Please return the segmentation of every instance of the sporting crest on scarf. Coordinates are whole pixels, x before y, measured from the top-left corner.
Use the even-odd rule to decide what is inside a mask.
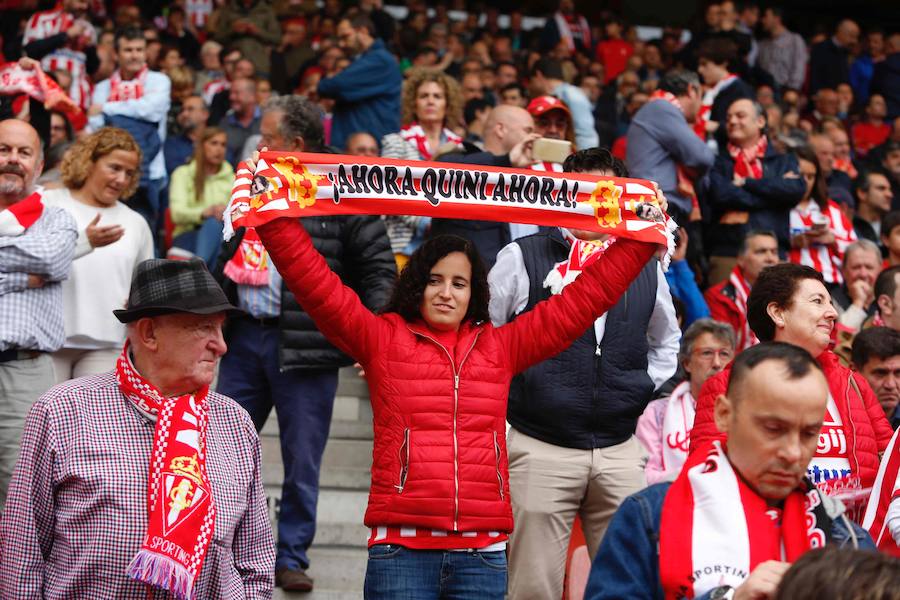
[[[229,238],[237,226],[253,227],[282,216],[294,217],[361,214],[374,215],[410,215],[456,219],[468,219],[555,226],[596,231],[670,247],[667,229],[675,225],[646,219],[659,211],[655,189],[649,181],[620,178],[603,178],[577,173],[559,173],[465,165],[303,153],[263,152],[252,174],[243,162],[237,170],[232,196],[226,215],[225,236]]]

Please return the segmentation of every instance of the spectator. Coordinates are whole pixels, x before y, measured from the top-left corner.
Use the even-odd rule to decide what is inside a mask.
[[[343,20],[338,25],[338,35],[342,49],[355,57],[352,63],[340,73],[319,82],[318,92],[321,96],[336,99],[331,135],[331,145],[344,148],[347,135],[356,131],[367,131],[378,139],[400,129],[400,103],[402,78],[396,60],[387,50],[383,42],[373,37],[374,27],[370,19],[362,14]]]
[[[193,95],[184,99],[175,121],[181,133],[167,136],[164,146],[164,154],[167,173],[169,177],[176,168],[188,162],[193,154],[195,145],[209,117],[209,111],[200,95]]]
[[[234,180],[234,170],[225,158],[227,139],[225,130],[214,127],[210,127],[203,130],[197,140],[192,160],[188,164],[178,167],[173,174],[169,192],[171,217],[175,226],[173,244],[173,249],[178,249],[200,258],[208,265],[214,266],[221,245],[223,226],[222,222],[224,210],[231,196],[231,190]],[[181,257],[177,251],[174,256]],[[237,89],[239,82],[232,89]]]
[[[535,63],[531,70],[531,77],[530,81],[532,96],[547,95],[556,96],[567,106],[572,115],[572,120],[575,129],[574,133],[576,149],[587,149],[597,147],[600,141],[594,126],[594,118],[592,113],[590,101],[581,89],[564,81],[562,66],[560,62],[549,58],[542,58]]]
[[[506,443],[510,459],[509,481],[516,527],[510,539],[509,570],[509,595],[514,598],[556,598],[562,595],[565,558],[574,515],[580,514],[589,554],[595,556],[613,511],[627,496],[646,486],[642,468],[645,452],[633,434],[638,415],[652,398],[653,391],[671,377],[677,367],[678,328],[668,285],[657,261],[650,261],[630,285],[622,298],[582,332],[578,339],[555,356],[528,368],[512,381],[506,418],[511,426]],[[580,260],[583,269],[600,258],[616,240],[587,230],[545,229],[539,233],[519,239],[502,250],[488,276],[491,320],[495,327],[521,319],[543,301],[557,295],[583,272],[571,266]],[[627,177],[624,165],[603,148],[578,151],[565,161],[565,171],[605,177]],[[552,374],[567,371],[561,380]]]
[[[888,138],[891,132],[891,126],[884,121],[888,113],[884,97],[879,94],[872,94],[868,99],[865,110],[865,119],[852,125],[851,130],[853,146],[858,158],[865,158],[872,149],[884,143]]]
[[[881,164],[883,172],[890,182],[892,198],[892,208],[894,208],[894,204],[900,204],[900,142],[895,142],[892,140],[883,146]]]
[[[656,181],[665,194],[669,204],[668,213],[681,225],[687,225],[695,200],[692,178],[699,178],[712,166],[715,156],[699,137],[692,132],[689,124],[696,116],[700,106],[700,87],[698,78],[694,73],[686,71],[669,72],[661,81],[659,89],[651,95],[651,100],[637,112],[628,131],[626,163],[632,176]]]
[[[584,16],[576,12],[575,0],[559,0],[558,9],[551,18],[546,19],[546,23],[540,35],[540,48],[543,53],[555,52],[561,50],[567,55],[577,52],[588,55],[593,47],[590,25]]]
[[[708,289],[704,295],[712,318],[720,322],[730,324],[736,333],[736,350],[740,352],[759,342],[749,326],[747,316],[747,302],[752,288],[763,269],[779,262],[777,238],[773,232],[761,230],[751,230],[745,235],[739,248],[735,267],[726,279]]]
[[[748,301],[748,319],[751,328],[761,342],[777,341],[799,346],[814,356],[825,373],[830,391],[822,434],[825,443],[819,445],[807,469],[807,477],[826,495],[837,494],[847,506],[848,516],[858,522],[862,520],[868,489],[874,484],[879,459],[878,455],[888,444],[892,431],[877,400],[865,380],[840,364],[837,356],[828,350],[837,314],[832,305],[820,273],[809,267],[787,263],[766,268],[760,275]],[[731,370],[727,367],[723,372],[710,378],[704,385],[698,400],[691,442],[692,452],[713,439],[723,438],[715,429],[713,404],[724,391]],[[819,431],[818,424],[813,431]]]
[[[68,275],[77,236],[75,221],[63,208],[42,205],[40,192],[33,186],[43,167],[41,142],[35,129],[21,120],[0,120],[0,274],[0,409],[3,415],[3,428],[0,432],[0,512],[5,504],[11,475],[17,460],[26,415],[37,398],[55,383],[52,359],[48,353],[57,351],[65,341],[62,282]]]
[[[491,113],[492,107],[486,100],[480,99],[473,99],[466,103],[463,110],[463,115],[466,126],[466,135],[462,145],[476,151],[483,150],[485,127]],[[519,104],[510,104],[514,106],[519,106]]]
[[[213,40],[207,40],[202,45],[199,53],[200,65],[196,75],[195,88],[196,93],[201,94],[205,92],[207,85],[215,81],[220,81],[224,80],[223,66],[220,55],[223,49],[222,45]],[[214,94],[210,94],[208,100],[210,103]]]
[[[835,144],[827,134],[814,134],[809,137],[809,146],[816,156],[823,176],[826,183],[826,189],[830,198],[851,197],[853,181],[849,175],[843,171],[836,169]],[[826,91],[822,90],[820,94]]]
[[[683,595],[698,598],[768,598],[790,563],[815,546],[828,545],[873,548],[872,542],[864,530],[847,519],[840,504],[816,489],[806,476],[807,466],[815,451],[829,398],[828,384],[820,368],[805,350],[785,343],[766,343],[739,354],[732,367],[706,381],[722,380],[722,392],[715,400],[715,424],[727,437],[727,445],[707,442],[690,456],[674,483],[659,483],[629,498],[616,513],[589,577],[584,599],[597,600],[628,598],[653,599]],[[784,434],[773,436],[765,427],[773,422]],[[780,517],[776,523],[765,513],[776,506]],[[725,390],[726,373],[733,373]]]
[[[238,49],[244,57],[251,61],[257,71],[264,75],[271,74],[270,53],[272,48],[281,42],[281,28],[269,0],[229,0],[224,6],[219,16],[213,36],[226,47],[232,47]]]
[[[378,157],[380,154],[378,144],[374,137],[365,132],[358,132],[350,135],[348,139],[346,150],[346,154],[355,156],[372,157]]]
[[[874,302],[874,285],[881,270],[881,254],[876,245],[867,239],[860,239],[846,247],[842,272],[843,285],[831,288],[831,299],[839,314],[839,335],[842,328],[854,334],[858,331],[867,317],[872,315],[877,308]]]
[[[887,255],[884,264],[885,268],[892,266],[900,265],[900,211],[890,211],[882,220],[880,236],[882,248],[886,251]]]
[[[51,114],[50,133],[49,146],[51,147],[60,144],[74,141],[74,132],[71,123],[67,120],[66,116],[54,110]]]
[[[91,86],[90,77],[94,75],[100,65],[97,53],[97,32],[88,19],[88,2],[84,0],[62,0],[52,9],[34,13],[27,22],[22,43],[25,55],[40,61],[44,71],[49,73],[61,69],[71,74],[71,84],[64,89],[76,104],[85,111],[90,106]]]
[[[38,399],[26,422],[21,459],[14,474],[9,502],[0,521],[0,595],[9,598],[61,597],[75,592],[80,597],[132,598],[154,596],[213,598],[234,595],[252,599],[272,596],[273,541],[261,476],[260,444],[247,415],[231,399],[209,391],[219,358],[226,350],[221,331],[226,311],[234,310],[201,262],[149,260],[138,265],[125,308],[114,313],[126,325],[128,339],[114,370],[54,387]]]
[[[880,29],[869,29],[865,35],[865,50],[855,58],[850,69],[850,82],[860,104],[867,102],[869,98],[870,87],[874,71],[875,64],[884,60],[886,56],[886,44],[884,31]]]
[[[900,116],[900,34],[894,33],[889,37],[887,57],[875,65],[870,89],[872,93],[878,93],[884,96],[887,106],[889,118],[893,119]]]
[[[822,88],[828,88],[835,89],[840,83],[850,83],[850,69],[849,56],[858,41],[860,31],[858,26],[852,19],[843,19],[838,24],[832,37],[813,46],[810,51],[809,80],[809,93],[814,94]]]
[[[251,79],[236,79],[232,82],[229,93],[231,107],[220,124],[220,128],[227,134],[227,150],[226,157],[229,163],[236,164],[241,160],[244,146],[248,138],[260,132],[261,109],[257,102],[257,91],[256,82]]]
[[[686,259],[687,250],[690,244],[689,236],[686,228],[678,228],[675,238],[676,244],[669,267],[665,274],[673,299],[681,328],[685,329],[697,319],[709,317],[710,313],[709,308],[697,283],[697,278]],[[670,391],[664,386],[656,391]]]
[[[702,43],[698,51],[698,71],[707,90],[704,94],[694,126],[699,135],[713,134],[720,149],[724,149],[726,141],[726,121],[730,108],[737,100],[746,98],[751,100],[756,97],[754,90],[733,72],[734,64],[737,59],[737,46],[728,39],[713,38]]]
[[[897,560],[883,554],[861,550],[835,549],[831,546],[810,551],[793,564],[784,575],[772,600],[813,600],[827,596],[833,600],[880,600],[890,598],[896,591],[900,582]]]
[[[825,121],[830,118],[839,118],[840,104],[840,98],[835,88],[823,87],[816,92],[812,97],[814,103],[812,109],[807,114],[803,115],[801,120],[804,122],[810,131],[818,131],[822,129]]]
[[[717,283],[725,278],[734,265],[738,245],[748,230],[759,229],[773,231],[778,238],[780,255],[785,256],[790,246],[789,229],[789,211],[803,197],[806,186],[800,178],[798,161],[793,155],[778,155],[771,146],[764,132],[765,120],[761,107],[750,99],[742,99],[734,102],[728,109],[727,125],[728,141],[727,152],[719,153],[709,178],[709,189],[705,196],[708,211],[704,218],[714,224],[708,235],[711,268],[709,279],[711,283]]]
[[[804,195],[790,213],[791,249],[789,253],[789,260],[794,263],[807,265],[822,273],[825,284],[830,288],[840,286],[843,282],[841,271],[845,251],[857,238],[850,221],[835,202],[828,197],[824,175],[814,152],[806,148],[801,148],[795,152],[806,189]]]
[[[316,55],[308,40],[306,21],[302,18],[297,17],[289,19],[283,23],[283,31],[280,46],[271,54],[273,89],[280,94],[288,94],[298,87],[303,66],[313,61]]]
[[[121,127],[133,136],[143,151],[141,168],[142,174],[138,195],[131,200],[130,206],[142,214],[150,226],[151,231],[155,231],[160,208],[160,193],[167,179],[163,149],[163,144],[166,138],[166,118],[170,105],[170,80],[164,74],[149,70],[146,54],[146,42],[140,30],[133,28],[117,32],[116,43],[118,68],[109,79],[99,82],[94,88],[91,107],[88,112],[90,127],[95,131],[105,125]]]
[[[165,30],[160,32],[160,40],[163,44],[177,48],[181,56],[188,60],[192,67],[197,66],[196,62],[201,46],[199,41],[192,31],[192,27],[188,21],[186,11],[181,7],[176,5],[171,7],[168,13]]]
[[[250,73],[238,72],[238,66],[244,58],[240,51],[236,49],[223,49],[220,53],[220,59],[223,69],[222,76],[212,80],[203,87],[202,95],[205,103],[210,109],[209,125],[217,125],[229,108],[229,93],[232,81],[239,78],[252,78],[254,69]]]
[[[604,67],[605,77],[602,84],[607,85],[625,70],[628,60],[634,53],[634,47],[622,38],[624,27],[623,21],[618,17],[613,16],[604,22],[604,38],[597,44],[596,53],[596,58]]]
[[[285,477],[282,489],[276,565],[276,585],[288,591],[311,591],[313,580],[306,572],[310,565],[308,551],[315,534],[319,476],[338,380],[338,367],[350,365],[352,360],[325,340],[293,294],[289,294],[276,267],[271,264],[254,235],[242,230],[221,249],[216,271],[227,293],[247,313],[230,321],[226,337],[230,348],[223,360],[217,390],[231,396],[249,412],[258,431],[262,428],[274,406],[278,417]],[[309,217],[301,220],[331,263],[361,295],[370,309],[377,310],[385,304],[396,270],[382,219],[374,216],[350,216],[342,217]],[[314,104],[296,96],[274,97],[263,111],[260,146],[277,151],[321,151],[324,145],[320,111]]]
[[[469,72],[463,74],[460,81],[460,85],[463,102],[467,103],[473,100],[485,100],[485,92],[483,82],[479,73],[475,72]]]
[[[866,171],[860,175],[854,183],[854,188],[856,203],[856,212],[853,220],[853,224],[857,237],[861,239],[866,239],[877,245],[880,243],[881,219],[891,210],[893,195],[890,182],[885,174],[875,171]]]
[[[896,279],[900,271],[892,269],[884,273],[890,277],[892,290],[891,295],[879,296],[879,304],[890,306],[892,322],[889,326],[874,326],[860,332],[853,341],[852,350],[852,367],[864,377],[875,394],[893,429],[900,427],[900,328],[900,304],[896,304],[898,287]]]
[[[45,191],[43,199],[46,204],[63,208],[74,217],[78,232],[75,256],[68,278],[62,284],[66,341],[53,356],[57,384],[72,378],[101,373],[113,369],[125,339],[125,327],[110,318],[110,311],[121,307],[128,293],[133,273],[139,263],[153,257],[153,237],[144,219],[120,201],[134,193],[139,181],[140,148],[127,132],[113,128],[103,128],[96,132],[80,139],[67,154],[61,167],[63,188]]]
[[[543,138],[565,141],[569,141],[571,150],[574,151],[574,140],[575,134],[572,116],[566,104],[554,96],[539,96],[532,99],[526,108],[535,120],[535,130],[538,135]],[[562,162],[539,161],[530,166],[533,170],[563,172]]]
[[[705,318],[694,322],[682,336],[678,360],[687,377],[666,397],[651,401],[638,420],[635,434],[650,455],[644,469],[648,485],[674,480],[687,459],[696,401],[704,382],[711,376],[721,371],[735,357],[735,333],[730,325]]]
[[[502,104],[524,108],[527,106],[528,101],[528,97],[524,87],[518,83],[512,83],[502,88],[499,92],[499,96],[500,104]]]
[[[853,163],[851,152],[851,147],[849,137],[845,129],[840,124],[836,124],[828,130],[827,134],[834,146],[834,157],[833,168],[838,171],[845,173],[852,180],[858,176],[858,172]],[[847,188],[848,193],[850,188]]]

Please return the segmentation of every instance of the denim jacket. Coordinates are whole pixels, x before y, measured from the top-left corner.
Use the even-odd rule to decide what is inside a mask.
[[[671,483],[667,482],[651,486],[627,498],[614,515],[592,566],[584,600],[618,600],[625,598],[632,600],[665,600],[659,573],[659,532],[663,502]],[[875,550],[874,544],[866,531],[848,519],[844,514],[844,507],[839,501],[823,496],[823,504],[827,514],[832,520],[830,541],[841,546]],[[708,600],[710,594],[706,593],[695,600]]]

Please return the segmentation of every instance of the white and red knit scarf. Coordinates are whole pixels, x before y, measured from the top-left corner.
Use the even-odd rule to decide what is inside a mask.
[[[762,159],[765,155],[768,146],[767,137],[763,135],[759,139],[754,145],[748,148],[741,148],[730,143],[727,146],[729,154],[735,162],[734,170],[734,174],[745,179],[760,179],[763,175]]]
[[[129,345],[127,341],[116,367],[117,382],[122,393],[144,417],[156,423],[150,463],[147,499],[148,523],[142,546],[128,567],[128,577],[168,591],[180,600],[188,600],[194,597],[193,589],[213,535],[216,513],[206,466],[206,436],[208,424],[207,388],[178,397],[164,398],[154,385],[142,377],[133,366],[129,354]]]
[[[120,70],[117,69],[110,78],[110,93],[108,101],[111,102],[134,100],[142,98],[144,94],[145,90],[147,74],[149,70],[146,64],[134,77],[128,80],[122,80]]]
[[[706,125],[709,121],[713,105],[719,93],[734,82],[738,76],[734,74],[729,74],[714,86],[706,91],[703,96],[701,102],[701,106],[696,116],[694,123],[694,129],[695,133],[705,140],[706,138]]]
[[[741,315],[742,323],[741,331],[736,332],[738,336],[736,351],[739,352],[759,343],[759,340],[750,328],[747,318],[747,304],[750,291],[750,286],[744,277],[740,266],[735,266],[729,277],[729,281],[735,289],[735,303]]]
[[[40,192],[35,192],[4,210],[0,211],[0,236],[18,236],[22,234],[39,219],[43,211],[43,205]]]
[[[53,110],[75,109],[77,107],[73,100],[63,91],[57,83],[47,76],[39,66],[32,69],[25,69],[17,63],[10,63],[0,68],[0,94],[5,96],[23,94],[45,104],[46,108]]]
[[[720,441],[715,441],[694,451],[667,493],[662,506],[659,546],[660,576],[666,599],[696,598],[723,584],[737,588],[761,562],[773,560],[793,562],[808,550],[826,545],[830,521],[822,506],[820,493],[805,480],[783,501],[781,509],[770,506],[766,499],[758,495],[734,470]]]
[[[678,385],[667,400],[662,426],[663,443],[662,447],[663,469],[668,472],[678,472],[684,464],[688,457],[690,442],[690,434],[693,426],[695,415],[695,400],[692,395],[690,381],[685,381]]]
[[[900,428],[894,434],[884,453],[876,479],[866,509],[862,522],[862,526],[867,529],[879,550],[900,558],[900,537],[893,532],[887,516],[891,504],[900,500]]]
[[[239,285],[264,286],[268,284],[269,278],[268,268],[269,258],[266,250],[255,229],[256,228],[247,228],[236,252],[224,268],[224,274],[230,279]]]
[[[400,135],[405,141],[414,143],[422,160],[431,160],[437,150],[429,147],[427,136],[423,128],[418,123],[414,122],[400,129]],[[447,128],[444,128],[441,135],[441,139],[445,139],[450,143],[458,145],[462,143],[462,138]]]
[[[552,294],[560,294],[564,287],[576,280],[583,270],[596,261],[615,240],[612,236],[601,242],[578,239],[565,228],[559,229],[570,248],[569,254],[566,259],[558,263],[550,270],[543,283],[543,288],[549,288]]]

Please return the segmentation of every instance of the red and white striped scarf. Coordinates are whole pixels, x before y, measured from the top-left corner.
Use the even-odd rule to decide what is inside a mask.
[[[547,161],[540,161],[533,164],[528,168],[535,171],[550,172],[564,172],[563,165],[559,163]]]
[[[877,476],[866,509],[862,522],[862,526],[867,529],[879,550],[900,558],[900,536],[894,537],[886,519],[888,511],[892,502],[900,502],[900,428],[894,434],[883,456]]]
[[[186,0],[185,5],[185,10],[190,22],[197,31],[202,31],[205,27],[208,18],[214,7],[213,0]]]
[[[110,78],[110,94],[107,101],[111,102],[135,100],[142,98],[144,94],[146,82],[147,74],[149,70],[146,64],[134,77],[128,80],[122,80],[120,70],[117,69]]]
[[[851,160],[843,158],[835,158],[833,161],[833,169],[844,172],[852,179],[856,179],[858,175],[858,172]]]
[[[846,248],[858,239],[852,225],[838,205],[833,201],[829,200],[824,213],[815,202],[810,202],[806,210],[802,212],[796,207],[790,211],[790,230],[792,235],[813,229],[815,215],[825,215],[829,220],[828,228],[833,233],[835,240],[834,244],[826,245],[821,244],[804,248],[792,248],[789,253],[789,260],[794,263],[809,266],[822,273],[826,283],[843,284],[841,269]]]
[[[706,140],[706,125],[709,121],[713,105],[719,93],[734,82],[738,76],[734,74],[729,74],[714,86],[706,91],[702,97],[701,106],[694,121],[694,132],[703,139]]]
[[[178,397],[164,398],[157,388],[137,372],[131,362],[127,341],[116,365],[117,382],[122,393],[143,416],[156,424],[151,454],[147,495],[148,523],[142,546],[128,567],[128,576],[143,583],[166,590],[180,600],[192,600],[194,587],[214,532],[216,512],[206,465],[206,436],[208,424],[207,388]]]
[[[820,493],[805,480],[784,501],[780,510],[769,505],[766,499],[758,495],[734,470],[719,440],[694,451],[667,492],[662,507],[659,543],[660,576],[666,600],[698,597],[719,586],[739,587],[760,563],[770,560],[793,562],[808,550],[824,546],[828,540],[829,520],[821,503]]]
[[[549,288],[553,294],[561,293],[564,287],[575,281],[585,268],[594,263],[615,241],[615,237],[609,237],[603,242],[583,240],[577,238],[566,229],[559,228],[566,242],[570,245],[569,257],[553,266],[543,282],[543,288]]]
[[[0,212],[0,236],[18,236],[22,234],[39,219],[43,211],[43,206],[40,192],[35,192],[24,199],[19,201]]]
[[[663,467],[665,471],[672,473],[680,471],[688,456],[690,441],[690,434],[693,426],[695,415],[695,400],[692,395],[690,381],[684,381],[673,390],[671,395],[666,401],[666,406],[662,426],[663,443],[662,448]]]
[[[768,143],[766,135],[762,135],[754,145],[745,149],[729,143],[727,147],[729,154],[735,162],[734,170],[734,174],[745,179],[760,179],[763,175],[763,170],[762,159],[765,155]]]
[[[421,160],[431,160],[437,150],[429,147],[427,136],[419,123],[413,122],[400,130],[400,135],[405,141],[414,143],[419,153]],[[447,128],[444,128],[441,135],[441,139],[445,139],[450,143],[458,145],[462,143],[462,138]]]
[[[251,227],[246,230],[237,251],[224,267],[224,274],[230,279],[239,285],[264,286],[269,283],[269,258],[266,250],[255,229]]]
[[[204,101],[207,106],[210,106],[216,94],[223,91],[230,90],[230,83],[226,78],[222,77],[209,82],[203,87],[202,96]]]
[[[39,66],[34,69],[24,69],[17,63],[10,63],[0,68],[0,95],[10,95],[25,94],[29,97],[44,103],[47,108],[53,110],[72,110],[77,108],[76,104],[66,94],[55,81],[48,77]]]
[[[575,40],[581,41],[583,47],[589,50],[593,49],[592,48],[590,27],[584,16],[573,14],[567,15],[557,11],[554,16],[560,38],[565,41],[570,52],[576,49]]]
[[[735,266],[729,277],[729,281],[733,286],[735,290],[735,303],[741,315],[742,321],[742,326],[740,331],[736,332],[738,336],[736,350],[739,352],[744,350],[759,343],[759,340],[750,328],[747,318],[747,303],[750,291],[750,286],[744,277],[740,266]]]

